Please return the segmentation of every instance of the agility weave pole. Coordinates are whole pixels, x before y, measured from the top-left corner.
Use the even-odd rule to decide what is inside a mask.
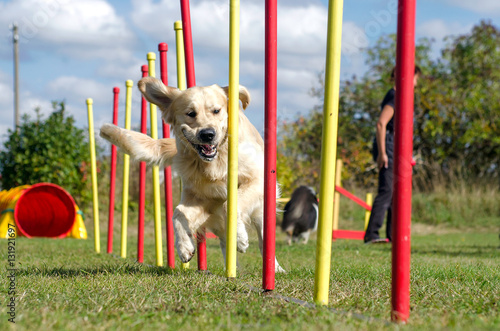
[[[391,320],[406,323],[409,317],[410,309],[410,290],[411,216],[412,176],[413,128],[414,90],[413,81],[415,65],[414,61],[415,53],[415,14],[416,0],[398,0],[398,9],[396,64],[396,90],[394,124],[395,128],[393,202],[393,232],[392,255],[392,305]]]
[[[265,144],[264,187],[264,225],[263,276],[262,286],[264,291],[274,290],[275,286],[275,247],[276,225],[276,175],[277,135],[277,0],[266,0],[265,5],[265,115],[265,129],[264,140]]]
[[[172,182],[172,170],[170,166],[164,168],[165,201],[166,219],[167,265],[174,270],[175,266],[174,235],[173,222]],[[165,42],[158,45],[158,49],[160,56],[160,74],[163,84],[168,86],[168,77],[167,56],[168,46]],[[163,138],[170,138],[170,126],[162,120]]]
[[[342,183],[341,174],[343,166],[342,160],[338,159],[336,163],[335,189],[334,200],[333,223],[332,239],[346,239],[363,240],[370,216],[371,212],[372,197],[372,193],[367,193],[365,202],[342,187]],[[364,227],[363,231],[347,230],[339,230],[340,199],[341,195],[345,196],[365,209],[364,223]]]
[[[184,46],[184,55],[187,80],[187,88],[196,86],[194,62],[193,47],[191,27],[190,11],[189,0],[180,0],[182,23],[182,27]],[[204,231],[200,231],[203,233],[197,233],[197,254],[198,270],[202,271],[206,271],[207,269],[206,244]]]
[[[159,181],[159,166],[152,166],[153,180],[154,209],[154,224],[155,240],[156,262],[156,266],[163,266],[161,222],[160,188]],[[150,107],[151,137],[154,139],[158,139],[157,126],[157,109],[156,104],[150,103]],[[155,53],[151,52],[147,54],[149,74],[150,77],[155,77],[155,63],[156,57]]]
[[[128,154],[124,154],[123,161],[122,202],[121,229],[121,247],[120,256],[124,259],[127,255],[127,241],[128,219],[129,186],[130,164],[130,157]],[[131,124],[131,112],[132,94],[133,80],[127,80],[125,85],[126,85],[125,117],[125,124],[124,128],[127,130],[130,130]]]
[[[137,261],[142,264],[144,260],[144,227],[145,205],[146,177],[146,162],[141,161],[139,165],[139,192],[138,215],[138,230],[137,253]],[[142,95],[141,100],[141,133],[147,134],[147,103],[146,99]],[[149,70],[147,65],[143,65],[141,68],[142,78],[147,77]]]
[[[324,120],[322,134],[321,173],[320,193],[318,234],[316,256],[314,299],[315,303],[321,305],[328,305],[328,300],[332,238],[331,240],[333,207],[332,203],[334,192],[334,179],[336,162],[338,118],[339,96],[340,72],[341,42],[342,28],[343,0],[329,0],[326,65],[325,74],[325,84],[323,116]]]
[[[117,147],[112,144],[111,149],[110,180],[109,201],[108,223],[107,250],[107,254],[111,254],[113,249],[114,223],[115,196],[116,177]],[[113,124],[118,126],[118,115],[119,95],[120,89],[117,87],[113,87]]]
[[[97,176],[96,165],[96,159],[95,142],[94,133],[93,110],[93,99],[89,98],[86,101],[88,114],[89,134],[90,153],[91,161],[91,176],[92,180],[93,200],[93,208],[94,230],[94,241],[95,251],[100,254],[100,238],[99,217],[98,194]]]
[[[185,68],[184,53],[185,55],[184,48],[183,34],[182,27],[182,22],[177,20],[174,24],[174,28],[176,39],[176,54],[177,76],[177,87],[181,90],[186,90],[186,79]],[[189,262],[185,263],[182,263],[181,266],[182,269],[189,269]],[[180,187],[182,192],[182,181]]]
[[[238,178],[238,152],[239,112],[239,26],[240,4],[239,0],[230,0],[230,26],[229,30],[230,34],[229,49],[229,82],[228,105],[228,138],[229,150],[228,161],[227,200],[226,247],[226,277],[231,278],[236,277],[236,265],[237,210]]]

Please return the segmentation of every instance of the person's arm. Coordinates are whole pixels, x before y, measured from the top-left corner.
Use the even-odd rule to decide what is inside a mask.
[[[386,139],[386,127],[388,123],[394,115],[394,108],[389,105],[385,105],[381,113],[376,125],[376,137],[378,149],[377,165],[379,170],[383,167],[388,168],[388,157],[386,153],[386,147],[385,143]]]

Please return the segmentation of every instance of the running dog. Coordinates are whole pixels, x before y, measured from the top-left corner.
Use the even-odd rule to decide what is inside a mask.
[[[154,140],[146,135],[107,124],[101,127],[100,135],[137,160],[164,167],[171,165],[181,175],[183,186],[180,203],[174,211],[173,219],[176,249],[182,262],[189,262],[195,254],[195,235],[199,235],[202,228],[209,229],[220,238],[220,247],[225,261],[226,243],[228,144],[228,88],[215,85],[204,87],[194,87],[184,90],[167,86],[157,79],[149,77],[138,81],[138,88],[146,99],[160,108],[162,119],[172,127],[175,139],[171,138]],[[261,253],[263,248],[264,145],[261,137],[257,130],[243,113],[250,101],[250,94],[245,87],[239,86],[239,98],[241,105],[239,111],[238,197],[237,224],[237,250],[244,253],[249,245],[246,226],[252,226],[256,229]],[[284,272],[280,265],[275,260],[275,272]]]
[[[316,196],[316,192],[311,187],[301,186],[294,191],[290,200],[285,206],[283,220],[281,225],[283,232],[287,233],[288,236],[286,240],[289,245],[302,239],[302,243],[306,244],[311,233],[317,230],[318,222],[318,200]]]

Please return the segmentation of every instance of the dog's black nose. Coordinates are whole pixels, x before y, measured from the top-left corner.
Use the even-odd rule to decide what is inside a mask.
[[[212,142],[215,137],[216,133],[214,129],[212,128],[208,128],[200,131],[198,135],[200,140],[203,142],[209,143]]]

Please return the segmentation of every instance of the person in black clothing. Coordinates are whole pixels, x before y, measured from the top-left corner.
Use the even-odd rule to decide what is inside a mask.
[[[374,140],[372,153],[379,170],[379,177],[378,192],[373,204],[368,226],[364,238],[364,243],[380,243],[392,241],[392,215],[391,210],[393,187],[393,164],[394,142],[394,122],[393,118],[395,110],[395,94],[396,88],[392,87],[386,94],[381,105],[381,113],[376,125],[376,136]],[[379,231],[383,224],[384,217],[387,211],[386,239],[380,238]],[[414,88],[417,84],[417,81],[421,72],[419,67],[415,65],[414,78]],[[391,74],[391,79],[395,79],[395,67]]]

